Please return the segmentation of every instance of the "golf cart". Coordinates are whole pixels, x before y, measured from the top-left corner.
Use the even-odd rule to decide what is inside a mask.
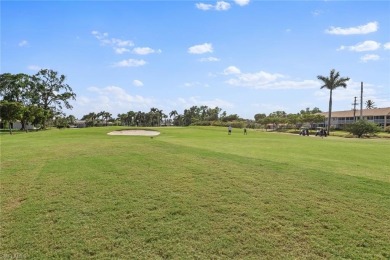
[[[300,135],[305,136],[309,136],[309,129],[305,127],[301,127],[299,134]]]
[[[317,127],[316,133],[315,136],[327,137],[326,136],[328,135],[326,129],[322,127]]]

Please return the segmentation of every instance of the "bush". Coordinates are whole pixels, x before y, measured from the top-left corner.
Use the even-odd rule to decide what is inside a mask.
[[[385,127],[384,131],[388,133],[390,133],[390,126],[386,126],[388,127]]]
[[[364,135],[372,135],[380,131],[380,128],[375,123],[369,122],[365,120],[360,120],[356,122],[348,126],[348,127],[347,131],[352,134],[359,137],[360,138]]]

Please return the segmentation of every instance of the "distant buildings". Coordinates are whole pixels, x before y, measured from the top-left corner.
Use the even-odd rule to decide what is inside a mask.
[[[348,110],[346,111],[332,111],[331,126],[336,129],[344,129],[347,125],[355,122],[360,119],[360,110]],[[374,123],[382,127],[390,126],[390,107],[385,108],[363,109],[362,112],[363,119]],[[320,113],[326,117],[326,121],[318,126],[327,126],[328,112]]]

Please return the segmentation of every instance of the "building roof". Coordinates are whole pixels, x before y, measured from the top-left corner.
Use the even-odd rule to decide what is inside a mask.
[[[363,109],[363,116],[385,116],[390,115],[390,107],[386,107],[388,108],[381,108],[367,109]],[[352,110],[348,110],[346,111],[332,111],[332,117],[353,117],[354,113],[354,111]],[[360,116],[360,109],[356,109],[355,116],[358,117]],[[324,113],[319,113],[326,117],[328,116],[328,112],[322,112]]]

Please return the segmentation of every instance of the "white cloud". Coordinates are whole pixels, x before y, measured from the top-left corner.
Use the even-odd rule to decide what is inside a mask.
[[[227,75],[234,74],[239,74],[241,73],[240,69],[234,66],[230,66],[224,70],[223,74]]]
[[[275,74],[269,73],[262,71],[255,73],[244,73],[236,74],[236,78],[232,78],[227,81],[226,82],[231,85],[237,86],[248,87],[257,89],[264,88],[268,88],[270,83],[274,82],[280,78],[283,78],[283,75],[279,74]]]
[[[129,47],[134,46],[134,43],[132,41],[128,40],[123,40],[115,38],[112,38],[111,41],[112,44],[116,46],[123,47]]]
[[[383,46],[385,50],[390,50],[390,42],[388,42],[383,45]]]
[[[111,46],[117,54],[122,54],[130,51],[125,47],[130,47],[135,46],[133,42],[129,40],[124,40],[116,38],[110,38],[108,37],[108,33],[102,33],[98,31],[91,31],[92,35],[98,40],[99,40],[100,44],[104,46]]]
[[[128,103],[132,103],[144,105],[148,105],[148,106],[152,104],[152,99],[141,97],[143,96],[137,95],[131,95],[126,92],[123,88],[115,86],[109,86],[104,88],[92,87],[88,88],[88,91],[96,93],[102,98],[102,97],[106,98],[104,103],[108,103],[121,104],[122,107],[124,103],[125,104]]]
[[[224,70],[223,74],[226,75],[235,76],[225,81],[228,85],[258,89],[307,89],[320,87],[320,82],[313,80],[283,80],[286,76],[276,73],[270,73],[263,71],[258,72],[254,73],[242,73],[236,66],[231,66]]]
[[[378,26],[379,27],[377,22],[371,22],[364,25],[362,25],[354,27],[345,28],[337,27],[333,27],[333,26],[326,30],[325,32],[329,34],[342,35],[347,35],[362,34],[366,34],[370,33],[375,32],[378,30]]]
[[[230,9],[231,5],[227,2],[223,1],[218,1],[216,4],[215,9],[218,11],[225,11],[229,9]]]
[[[198,60],[201,62],[216,62],[220,61],[220,59],[215,57],[208,57],[206,58],[202,58]]]
[[[151,48],[147,47],[137,47],[133,49],[133,53],[141,55],[145,55],[155,53],[161,53],[161,50],[157,50],[157,51]]]
[[[18,46],[20,47],[24,47],[28,46],[28,41],[26,40],[21,40],[23,41],[19,42]]]
[[[380,59],[380,56],[375,54],[367,54],[363,56],[360,59],[362,62],[375,61]]]
[[[241,6],[245,6],[245,5],[249,4],[250,0],[234,0],[235,3]]]
[[[372,51],[376,50],[380,48],[381,44],[375,41],[366,41],[362,42],[352,46],[342,46],[338,49],[336,50],[346,50],[358,52],[371,51]]]
[[[230,3],[223,1],[218,1],[216,4],[216,5],[201,3],[197,3],[195,4],[196,8],[204,11],[213,10],[221,11],[225,11],[229,9],[230,9],[231,6]],[[242,0],[238,2],[245,2],[245,0]]]
[[[142,66],[146,64],[146,61],[142,60],[130,59],[126,59],[128,60],[123,60],[114,64],[113,66],[116,67],[137,67]]]
[[[200,9],[201,10],[207,11],[208,10],[214,9],[214,6],[210,4],[198,3],[196,3],[196,8]]]
[[[92,31],[92,35],[94,35],[96,39],[98,39],[101,44],[103,45],[107,45],[111,43],[111,41],[106,37],[108,37],[108,33],[101,33],[97,31]]]
[[[213,48],[211,43],[203,43],[205,44],[197,45],[193,46],[188,49],[188,53],[195,54],[202,54],[210,52],[211,53],[213,52]]]
[[[126,52],[129,52],[130,50],[126,48],[120,47],[122,48],[114,47],[114,51],[118,54],[122,54]]]
[[[184,82],[184,87],[189,88],[198,87],[202,87],[206,88],[210,86],[207,84],[203,84],[199,82],[186,82],[185,84]]]
[[[142,81],[138,80],[133,80],[133,85],[137,87],[142,87],[144,85]]]

